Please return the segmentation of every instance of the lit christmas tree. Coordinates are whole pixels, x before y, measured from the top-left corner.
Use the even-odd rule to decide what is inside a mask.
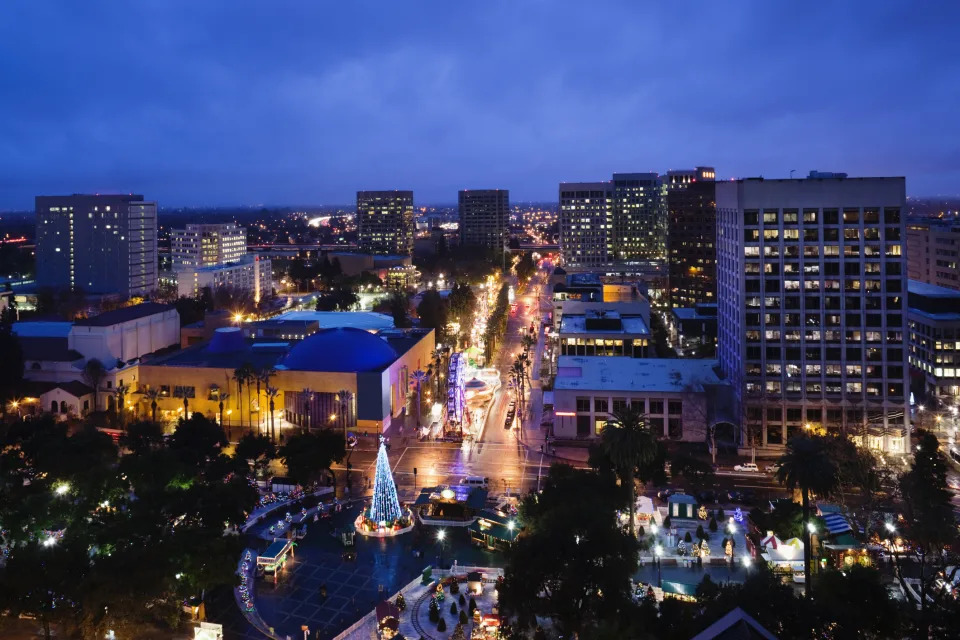
[[[375,477],[371,507],[369,513],[369,519],[377,524],[384,523],[390,525],[401,518],[402,514],[394,481],[387,457],[384,439],[381,435],[379,449],[376,464]]]

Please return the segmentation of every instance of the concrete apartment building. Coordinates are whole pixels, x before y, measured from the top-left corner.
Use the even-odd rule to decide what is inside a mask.
[[[35,201],[37,229],[36,261],[37,287],[81,289],[88,293],[144,296],[155,290],[158,282],[157,253],[157,206],[155,202],[145,201],[141,195],[95,195],[76,194],[65,196],[37,196]]]
[[[193,269],[224,264],[241,260],[247,253],[247,230],[232,223],[224,224],[187,224],[185,229],[171,229],[171,262],[173,271]]]
[[[412,191],[395,190],[397,191],[357,191],[357,218],[359,251],[363,253],[400,255],[406,256],[412,255],[414,239],[414,212]]]
[[[458,192],[459,214],[459,227],[460,245],[465,246],[480,246],[498,251],[502,251],[509,238],[509,225],[510,211],[508,190],[492,189],[462,190]]]
[[[927,221],[909,221],[906,227],[908,271],[908,277],[919,282],[960,290],[960,234],[960,223],[936,220]]]
[[[906,203],[904,178],[847,178],[845,174],[812,173],[808,179],[784,180],[747,179],[717,183],[718,356],[725,377],[731,382],[741,423],[740,446],[776,451],[806,427],[848,435],[874,449],[894,453],[904,453],[909,445],[907,344],[906,269],[903,242]]]

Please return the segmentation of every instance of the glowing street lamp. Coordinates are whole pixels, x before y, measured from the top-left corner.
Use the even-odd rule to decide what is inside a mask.
[[[807,529],[810,534],[815,534],[817,531],[816,525],[812,522],[808,522],[810,523],[807,523]]]
[[[62,496],[66,494],[70,488],[70,484],[65,482],[58,485],[54,490],[57,495]]]

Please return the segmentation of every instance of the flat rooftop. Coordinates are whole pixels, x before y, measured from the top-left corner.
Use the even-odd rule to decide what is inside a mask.
[[[392,316],[380,313],[359,311],[355,312],[321,311],[303,310],[301,311],[289,311],[272,318],[271,321],[311,321],[318,322],[321,329],[332,328],[349,327],[373,331],[395,328]]]
[[[650,335],[650,330],[642,316],[626,316],[619,318],[622,324],[622,329],[587,329],[586,324],[588,319],[586,315],[573,315],[565,313],[562,318],[559,334],[579,334],[612,335],[616,334],[629,335]]]
[[[715,385],[723,382],[716,372],[718,361],[710,359],[654,359],[594,356],[560,356],[554,386],[554,390],[590,390],[619,392],[677,392],[702,391],[705,385]]]
[[[960,299],[960,290],[934,285],[912,279],[908,281],[908,292],[926,297],[947,298],[955,298]]]

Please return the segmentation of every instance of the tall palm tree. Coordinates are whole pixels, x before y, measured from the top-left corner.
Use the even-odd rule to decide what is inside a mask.
[[[420,429],[421,425],[421,396],[422,384],[427,381],[429,374],[425,371],[417,368],[411,375],[416,384],[417,400],[417,428]]]
[[[267,386],[265,390],[269,403],[269,411],[271,440],[275,442],[276,439],[274,411],[275,405],[275,399],[280,393],[278,388],[276,387]]]
[[[440,378],[441,380],[444,351],[443,349],[438,347],[433,350],[432,355],[433,363],[436,374],[436,398],[440,400],[441,396]]]
[[[629,517],[631,536],[636,537],[635,524],[635,472],[638,467],[652,460],[656,453],[656,441],[648,426],[646,418],[639,410],[630,405],[615,411],[605,424],[600,436],[600,447],[611,463],[623,484],[627,486],[629,494]]]
[[[259,410],[261,395],[261,382],[265,388],[269,387],[271,377],[276,374],[276,369],[272,367],[268,366],[257,369],[254,374],[256,379],[257,391],[257,405]],[[266,417],[264,416],[262,411],[259,411],[258,418],[263,417],[264,422],[263,426],[264,430],[267,427],[266,422]]]
[[[158,404],[158,399],[162,397],[159,388],[149,388],[144,391],[144,398],[150,401],[151,413],[151,421],[156,424],[156,412]]]
[[[241,429],[243,424],[242,405],[242,391],[246,376],[243,364],[234,369],[232,379],[236,382],[237,388],[237,398],[238,418]]]
[[[218,399],[220,424],[221,428],[223,427],[224,409],[224,404],[229,398],[231,394],[228,392],[220,391]]]
[[[117,385],[113,391],[117,398],[117,407],[119,414],[119,421],[122,427],[125,422],[125,399],[131,388],[130,386],[120,382]]]
[[[805,592],[808,598],[812,596],[810,509],[810,493],[825,495],[838,485],[838,468],[829,453],[828,441],[826,437],[801,435],[788,440],[785,453],[779,459],[780,466],[776,475],[778,482],[790,490],[800,489],[802,501],[805,585]]]
[[[95,358],[91,358],[85,364],[82,371],[82,375],[85,381],[93,388],[94,394],[94,411],[99,411],[99,403],[98,396],[101,384],[107,375],[107,371],[101,361]]]

